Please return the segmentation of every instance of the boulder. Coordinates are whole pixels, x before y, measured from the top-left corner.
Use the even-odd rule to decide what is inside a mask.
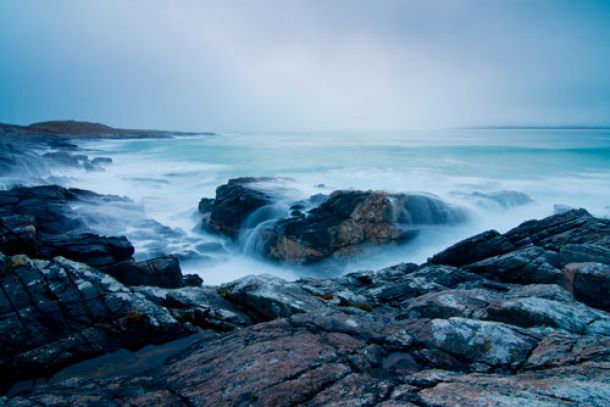
[[[581,264],[568,265],[567,270],[568,274],[572,276],[572,287],[575,298],[584,303],[590,306],[605,310],[610,312],[610,266],[606,264],[596,263],[585,263]]]
[[[259,320],[265,321],[288,316],[299,313],[324,310],[326,306],[323,302],[310,295],[296,284],[290,283],[282,279],[269,275],[246,276],[233,282],[222,285],[219,290],[224,298],[239,306]]]
[[[411,225],[455,223],[464,220],[464,214],[461,209],[452,207],[433,197],[422,195],[391,194],[377,191],[335,191],[323,203],[304,214],[279,221],[272,227],[264,231],[260,237],[264,255],[275,260],[297,261],[307,263],[318,261],[333,256],[348,256],[359,252],[360,246],[366,244],[385,244],[393,242],[404,242],[416,236],[419,231]]]
[[[226,184],[219,186],[216,191],[216,196],[213,202],[208,200],[203,200],[200,202],[199,209],[204,216],[204,221],[209,228],[219,233],[224,234],[234,239],[238,236],[241,227],[244,222],[252,213],[258,209],[271,204],[272,200],[271,196],[257,188],[256,184],[262,182],[272,180],[268,178],[238,178],[229,180]]]
[[[183,277],[177,257],[169,255],[150,260],[137,262],[126,262],[109,269],[108,273],[124,284],[130,286],[138,286],[145,285],[166,288],[180,288],[183,284]]]

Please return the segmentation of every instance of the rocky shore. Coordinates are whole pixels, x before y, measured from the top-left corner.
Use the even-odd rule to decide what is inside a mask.
[[[406,405],[423,406],[478,405],[608,405],[610,399],[610,220],[595,218],[582,209],[524,223],[504,234],[488,231],[461,242],[430,258],[426,264],[401,264],[378,271],[365,271],[331,279],[307,278],[291,282],[270,276],[252,276],[219,286],[204,286],[194,277],[182,277],[177,263],[166,257],[139,264],[131,258],[133,250],[126,239],[80,234],[82,225],[71,223],[66,200],[87,198],[91,193],[54,187],[16,189],[1,193],[3,233],[0,250],[0,363],[4,390],[17,381],[48,376],[72,363],[122,348],[137,349],[143,345],[166,342],[201,331],[214,332],[168,358],[162,366],[129,375],[113,374],[92,379],[75,377],[56,383],[39,385],[1,399],[7,406],[128,405]],[[312,206],[330,209],[306,230],[331,229],[348,222],[357,229],[362,218],[365,237],[371,224],[384,224],[384,218],[371,218],[360,214],[385,213],[389,196],[378,192],[349,192],[333,194]],[[265,203],[271,199],[263,194],[243,201],[243,190],[238,194],[220,193],[214,201],[202,201],[200,208],[208,222],[229,235],[241,222],[224,222],[219,208],[256,210],[254,202]],[[297,214],[287,219],[300,227],[308,218]],[[381,208],[381,212],[358,208]]]
[[[490,230],[464,240],[430,257],[424,264],[403,263],[376,271],[363,271],[334,278],[303,278],[291,282],[269,275],[253,275],[218,286],[207,286],[198,275],[183,275],[178,251],[166,242],[185,238],[179,232],[139,215],[128,198],[51,185],[44,171],[57,166],[99,172],[112,161],[103,157],[86,157],[70,141],[71,137],[144,136],[92,123],[50,122],[25,127],[0,125],[0,174],[9,182],[11,174],[28,174],[28,181],[15,177],[15,186],[0,192],[0,391],[0,406],[39,406],[157,405],[182,406],[252,405],[419,406],[489,405],[588,406],[610,405],[610,220],[594,217],[583,209],[562,208],[555,216],[526,222],[503,234]],[[217,188],[215,196],[199,201],[200,226],[271,261],[311,264],[363,254],[372,246],[392,245],[399,248],[429,225],[453,225],[468,221],[469,211],[430,194],[340,190],[294,201],[276,178],[236,178]],[[514,190],[464,196],[479,205],[507,208],[532,202],[530,197]],[[111,233],[119,223],[145,237],[155,249],[138,258],[128,237]],[[127,369],[118,358],[122,351],[141,359]],[[95,374],[85,374],[81,363],[88,363]],[[109,207],[121,209],[111,216],[101,210]]]

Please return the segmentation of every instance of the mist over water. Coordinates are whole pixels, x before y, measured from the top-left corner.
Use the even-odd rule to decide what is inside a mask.
[[[364,269],[376,269],[402,262],[421,262],[447,246],[473,234],[493,228],[503,232],[525,220],[551,215],[555,204],[583,207],[598,216],[610,216],[610,132],[606,130],[498,130],[478,129],[391,133],[314,133],[300,134],[280,133],[224,134],[157,140],[111,140],[81,141],[80,146],[88,154],[113,157],[105,172],[58,171],[52,175],[68,186],[90,189],[99,193],[123,195],[132,199],[138,206],[136,217],[149,218],[182,232],[174,235],[168,248],[183,255],[183,272],[200,274],[208,284],[217,284],[249,274],[270,273],[291,279],[306,275],[326,276]],[[277,265],[256,257],[256,235],[242,236],[234,243],[223,237],[210,234],[202,230],[196,206],[202,197],[214,197],[216,187],[232,178],[265,176],[279,178],[268,186],[282,197],[272,211],[285,214],[290,203],[320,193],[349,188],[434,194],[446,202],[466,208],[469,219],[463,224],[423,227],[418,237],[404,245],[378,247],[362,256],[339,262],[306,266]],[[136,256],[143,258],[155,251],[150,236],[129,230],[130,226],[110,222],[95,226],[102,232],[126,233],[136,248]],[[504,190],[518,191],[530,196],[534,202],[509,208],[473,197],[472,193],[491,193]]]

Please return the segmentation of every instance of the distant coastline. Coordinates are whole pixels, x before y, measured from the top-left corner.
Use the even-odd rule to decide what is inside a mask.
[[[73,138],[163,138],[175,136],[204,135],[213,135],[213,132],[193,132],[143,129],[126,129],[116,128],[99,123],[82,121],[66,120],[59,120],[57,121],[49,121],[34,123],[26,126],[13,124],[0,123],[0,135],[25,134],[35,136],[53,136]]]
[[[478,130],[610,130],[610,126],[596,125],[565,125],[561,126],[541,125],[501,125],[499,126],[475,126],[461,127],[458,129],[471,130],[473,129]]]

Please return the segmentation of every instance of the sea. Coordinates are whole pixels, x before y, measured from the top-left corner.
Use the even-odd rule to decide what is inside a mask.
[[[283,132],[224,133],[181,136],[164,139],[102,140],[83,140],[77,142],[86,155],[111,157],[113,162],[102,171],[90,172],[61,169],[54,170],[53,178],[63,185],[131,198],[134,216],[151,219],[177,232],[168,249],[180,254],[183,272],[199,274],[207,284],[219,284],[251,274],[272,274],[289,280],[304,277],[329,277],[362,270],[375,270],[402,262],[422,263],[435,253],[458,241],[477,233],[492,229],[504,232],[526,220],[542,218],[567,208],[584,208],[596,216],[610,217],[610,129],[516,129],[455,129],[390,132],[297,133]],[[266,261],[240,240],[234,242],[204,230],[197,209],[201,197],[213,198],[217,187],[236,177],[272,177],[287,203],[321,193],[328,194],[335,190],[350,189],[431,194],[448,203],[465,208],[468,220],[459,224],[421,227],[421,233],[409,243],[379,247],[361,255],[328,264],[299,265]],[[149,234],[130,230],[130,223],[120,221],[92,226],[104,233],[126,234],[135,246],[137,258],[146,258],[156,254],[155,243]],[[503,205],[475,198],[481,194],[497,194],[512,191],[528,194],[532,202],[511,205]],[[118,219],[129,219],[129,212],[116,213]]]

